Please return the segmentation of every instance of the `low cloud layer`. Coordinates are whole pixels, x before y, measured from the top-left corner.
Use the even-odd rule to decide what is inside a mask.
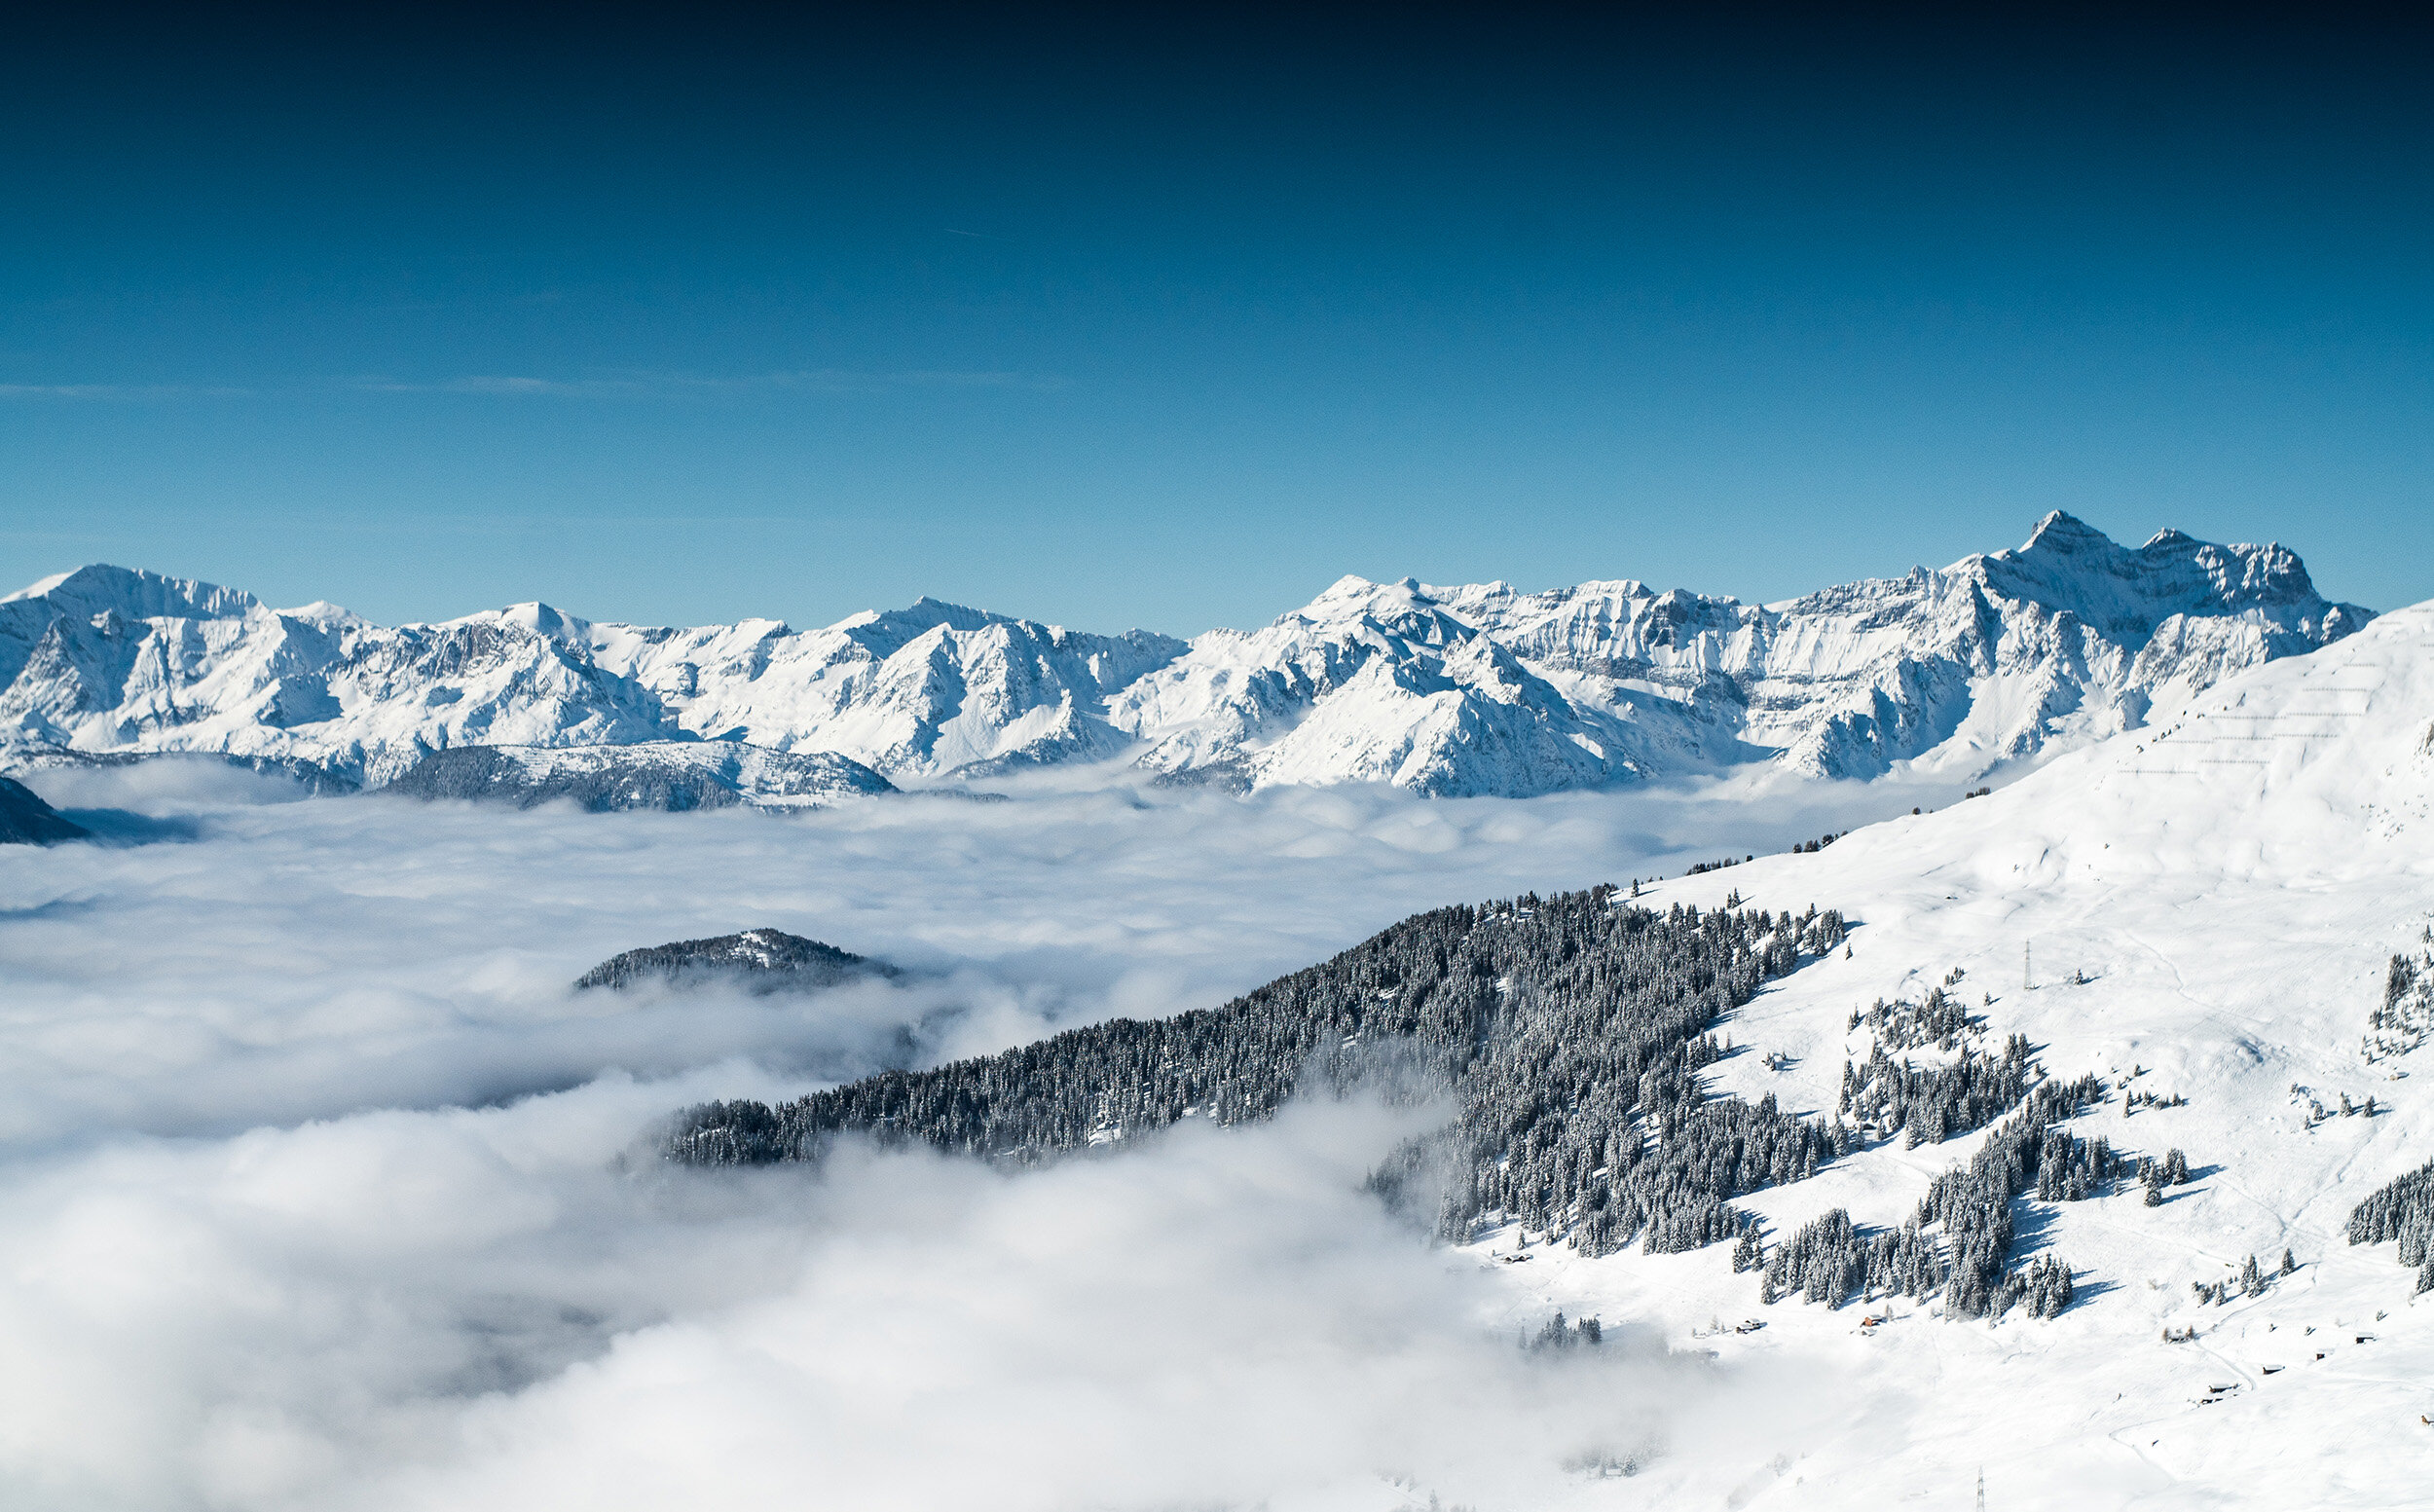
[[[672,1172],[637,1141],[670,1109],[712,1095],[780,1096],[887,1061],[981,1051],[1108,1014],[1151,1014],[1219,1001],[1425,905],[1679,869],[1682,857],[1777,848],[1856,818],[1829,789],[1751,804],[1715,791],[1444,804],[1375,793],[1281,793],[1257,798],[1042,793],[1006,804],[913,798],[809,816],[520,813],[369,799],[264,803],[277,789],[142,771],[41,779],[55,803],[144,817],[171,839],[0,853],[0,1334],[13,1342],[0,1417],[0,1500],[22,1507],[671,1506],[740,1495],[868,1507],[1276,1506],[1536,1505],[1584,1484],[1575,1466],[1696,1441],[1700,1392],[1752,1389],[1638,1342],[1580,1356],[1525,1355],[1510,1343],[1510,1294],[1394,1225],[1358,1183],[1411,1116],[1352,1105],[1302,1108],[1266,1129],[1181,1133],[1152,1149],[1014,1176],[922,1154],[851,1154],[820,1171]],[[910,977],[799,997],[569,991],[573,976],[620,948],[770,924],[915,968]]]
[[[1577,1467],[1700,1444],[1699,1400],[1731,1387],[1712,1367],[1626,1338],[1593,1353],[1525,1355],[1494,1315],[1500,1297],[1474,1266],[1420,1244],[1359,1193],[1359,1176],[1410,1121],[1357,1105],[1294,1109],[1274,1125],[1230,1134],[1191,1130],[1147,1151],[1014,1175],[922,1154],[849,1151],[826,1167],[724,1175],[619,1172],[605,1157],[670,1088],[603,1084],[500,1111],[377,1115],[191,1145],[134,1144],[16,1170],[0,1199],[1,1329],[14,1343],[0,1417],[0,1466],[14,1507],[652,1508],[749,1499],[833,1507],[1394,1505],[1394,1488],[1512,1506],[1577,1477]]]

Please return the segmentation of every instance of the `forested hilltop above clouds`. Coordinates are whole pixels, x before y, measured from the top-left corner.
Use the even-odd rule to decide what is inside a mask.
[[[983,778],[1054,763],[1122,762],[1163,779],[1238,788],[1381,781],[1431,795],[1522,795],[1773,762],[1810,776],[1870,778],[1903,763],[1961,776],[2140,725],[2235,672],[2341,640],[2373,616],[2318,595],[2298,556],[2281,546],[2213,545],[2168,531],[2132,549],[2057,511],[2020,547],[1762,607],[1620,579],[1527,595],[1499,583],[1448,587],[1344,577],[1309,605],[1257,631],[1213,630],[1188,643],[1144,631],[1093,636],[933,601],[801,632],[770,619],[681,630],[591,623],[534,603],[441,623],[380,627],[326,603],[278,611],[237,590],[112,567],[87,566],[0,600],[0,730],[19,763],[76,754],[207,752],[361,787],[390,783],[433,752],[469,746],[558,749],[716,741],[848,760],[819,796]]]

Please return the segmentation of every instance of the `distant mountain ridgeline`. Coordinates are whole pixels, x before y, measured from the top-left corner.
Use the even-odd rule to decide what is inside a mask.
[[[561,800],[592,812],[645,809],[676,812],[745,805],[762,808],[806,807],[897,792],[893,784],[862,764],[827,752],[780,753],[734,742],[664,742],[600,747],[458,747],[428,754],[385,786],[383,792],[405,796],[501,802],[527,808]]]
[[[2022,547],[1762,607],[1618,579],[1530,594],[1497,584],[1441,587],[1348,578],[1260,631],[1214,630],[1188,643],[1141,631],[1101,637],[927,600],[803,632],[770,619],[681,630],[585,622],[535,603],[437,624],[380,627],[325,603],[277,611],[234,589],[109,567],[84,567],[0,600],[0,736],[17,765],[45,751],[209,753],[313,772],[331,787],[380,787],[460,747],[520,753],[426,772],[422,788],[504,795],[473,763],[528,789],[569,784],[613,798],[621,780],[537,770],[536,751],[704,744],[847,762],[816,796],[845,797],[881,782],[973,780],[1053,763],[1124,761],[1162,779],[1235,788],[1375,781],[1441,796],[1529,794],[1773,761],[1817,776],[1871,778],[1903,761],[1963,775],[2137,725],[2235,671],[2340,640],[2372,616],[2317,595],[2299,558],[2279,546],[2218,546],[2167,531],[2130,549],[2057,512]],[[762,799],[751,782],[676,776],[664,753],[640,784],[699,806]]]

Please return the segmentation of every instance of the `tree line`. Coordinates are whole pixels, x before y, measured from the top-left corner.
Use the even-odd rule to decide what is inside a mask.
[[[2016,1109],[1969,1166],[1941,1177],[1905,1229],[1872,1235],[1832,1214],[1767,1257],[1752,1216],[1731,1205],[1736,1196],[1804,1178],[1865,1139],[1852,1125],[1785,1111],[1771,1092],[1754,1100],[1709,1093],[1702,1072],[1729,1051],[1711,1030],[1771,979],[1843,944],[1847,925],[1836,910],[1646,908],[1606,888],[1432,910],[1222,1006],[1155,1020],[1117,1019],[930,1070],[887,1072],[774,1107],[755,1101],[709,1102],[679,1115],[664,1144],[669,1160],[705,1166],[816,1160],[834,1138],[855,1133],[1020,1165],[1127,1143],[1194,1119],[1224,1126],[1270,1117],[1297,1092],[1366,1085],[1409,1100],[1453,1091],[1454,1117],[1390,1153],[1369,1178],[1373,1192],[1455,1242],[1507,1226],[1600,1256],[1636,1242],[1652,1253],[1734,1242],[1736,1270],[1761,1270],[1764,1291],[1837,1303],[1860,1291],[1924,1296],[1943,1289],[1953,1314],[1977,1317],[2024,1303],[2044,1316],[2069,1304],[2069,1267],[2047,1260],[2010,1274],[2011,1198],[2031,1188],[2063,1201],[2092,1193],[2115,1174],[2113,1154],[2050,1127],[2103,1091],[2097,1079],[2040,1084],[2024,1039],[1938,1066],[1907,1066],[1877,1051],[1863,1067],[1846,1066],[1842,1112],[1914,1144],[1939,1141]],[[1902,1033],[1950,1044],[1967,1020],[1940,992],[1926,1005],[1899,1007]]]

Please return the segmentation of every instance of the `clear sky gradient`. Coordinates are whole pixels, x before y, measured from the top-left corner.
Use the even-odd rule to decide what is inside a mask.
[[[10,587],[92,559],[206,577],[290,604],[325,597],[389,622],[538,598],[592,617],[694,623],[760,613],[811,624],[927,594],[1091,629],[1263,623],[1345,572],[1540,586],[1622,575],[1761,600],[2015,543],[2053,506],[2134,541],[2160,528],[2295,545],[2326,593],[2382,608],[2434,596],[2434,100],[2423,35],[2377,22],[1904,18],[1494,10],[890,10],[889,19],[781,9],[353,13],[84,12],[17,23],[0,73],[0,576]]]

